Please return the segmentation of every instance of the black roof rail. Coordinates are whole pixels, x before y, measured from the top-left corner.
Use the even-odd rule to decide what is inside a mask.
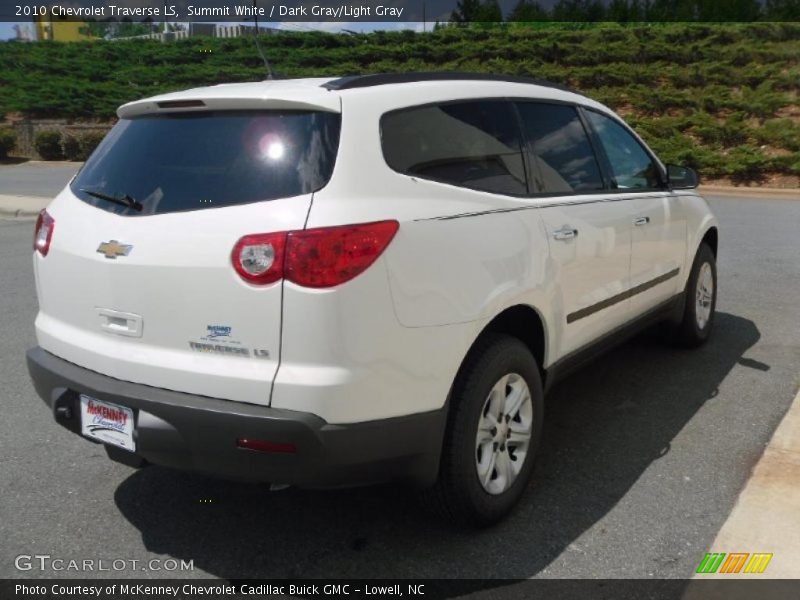
[[[405,73],[383,73],[346,76],[326,82],[321,87],[331,90],[343,90],[361,88],[383,85],[431,81],[492,81],[531,84],[560,90],[581,95],[580,92],[563,85],[549,81],[521,76],[488,74],[464,72],[409,72]]]

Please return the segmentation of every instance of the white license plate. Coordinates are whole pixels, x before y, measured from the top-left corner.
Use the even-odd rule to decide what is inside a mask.
[[[133,438],[134,424],[134,414],[132,409],[100,400],[84,395],[80,395],[81,409],[81,432],[84,436],[95,439],[101,442],[114,445],[130,451],[135,451],[135,443]]]

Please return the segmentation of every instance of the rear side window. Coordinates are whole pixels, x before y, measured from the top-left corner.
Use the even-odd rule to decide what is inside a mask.
[[[72,191],[85,202],[111,212],[133,216],[230,206],[306,194],[324,187],[331,175],[339,142],[340,116],[334,113],[306,111],[219,111],[150,116],[119,121],[83,167],[71,185]],[[94,197],[82,189],[116,197],[127,195],[142,204],[141,211]]]
[[[601,143],[608,160],[615,187],[619,189],[652,189],[662,187],[658,169],[655,162],[642,146],[626,128],[616,121],[591,110],[586,110],[585,114]]]
[[[534,164],[539,168],[534,170],[535,191],[549,193],[589,192],[603,189],[604,185],[598,163],[586,131],[575,108],[571,106],[531,102],[519,102],[518,106],[523,126],[529,145],[528,152],[532,155]]]
[[[519,133],[512,105],[505,101],[488,100],[451,103],[405,109],[384,115],[381,122],[382,147],[386,162],[395,171],[408,175],[429,179],[478,190],[507,195],[525,195],[527,191],[526,177]]]

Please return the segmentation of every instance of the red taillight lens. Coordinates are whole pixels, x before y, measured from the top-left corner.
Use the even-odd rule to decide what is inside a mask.
[[[281,443],[262,440],[258,440],[246,438],[239,438],[237,441],[237,447],[250,450],[267,453],[296,453],[297,450],[295,445],[290,443]]]
[[[296,231],[290,233],[286,252],[285,275],[288,280],[305,287],[320,288],[335,286],[350,280],[362,273],[378,258],[392,240],[400,225],[396,220],[380,222]]]
[[[391,242],[399,227],[397,220],[266,234],[256,234],[245,236],[236,243],[232,253],[232,262],[238,274],[248,282],[256,284],[269,284],[284,278],[300,286],[316,288],[332,287],[350,280],[362,273],[376,260]]]
[[[261,285],[270,284],[283,278],[284,253],[288,232],[248,235],[241,238],[234,247],[231,258],[234,268],[241,277],[251,283]]]
[[[39,214],[36,222],[33,246],[34,251],[38,251],[43,257],[48,254],[52,238],[55,225],[54,219],[43,209]]]

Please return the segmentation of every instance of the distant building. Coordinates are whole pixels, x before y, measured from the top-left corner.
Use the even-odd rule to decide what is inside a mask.
[[[192,37],[204,37],[231,38],[254,35],[254,26],[237,24],[231,25],[226,25],[207,23],[187,23],[184,28],[171,31],[160,32],[131,36],[122,36],[110,38],[111,41],[138,39],[148,39],[159,40],[163,42],[169,42]],[[268,35],[282,33],[278,28],[262,27],[258,29],[261,35]]]
[[[88,34],[87,23],[80,21],[70,21],[56,17],[48,16],[44,16],[36,17],[34,21],[36,28],[36,39],[41,40],[68,42],[92,40],[97,39]]]
[[[37,40],[37,35],[35,26],[33,22],[29,23],[19,23],[12,26],[16,36],[13,39],[18,42],[32,42]]]

